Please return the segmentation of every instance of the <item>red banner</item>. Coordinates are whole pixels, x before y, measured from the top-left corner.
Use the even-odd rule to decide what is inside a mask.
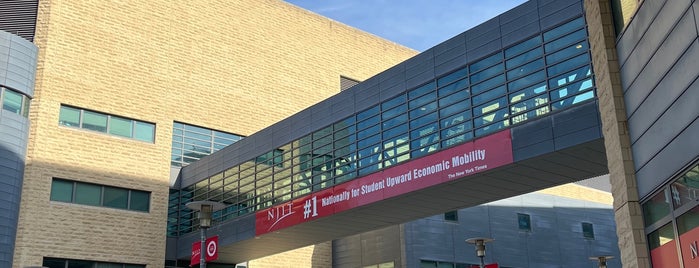
[[[510,130],[506,130],[454,147],[383,170],[288,202],[260,211],[256,212],[256,235],[261,235],[277,230],[331,215],[339,212],[358,207],[388,198],[400,195],[496,168],[513,162],[512,146]]]
[[[214,236],[206,239],[205,244],[206,250],[205,261],[210,262],[218,259],[218,236]],[[201,242],[197,241],[192,244],[192,251],[190,263],[190,267],[196,265],[200,263],[201,253]]]
[[[682,256],[682,260],[684,264],[684,267],[699,267],[699,227],[696,227],[691,230],[685,233],[680,235],[680,239],[679,239]]]

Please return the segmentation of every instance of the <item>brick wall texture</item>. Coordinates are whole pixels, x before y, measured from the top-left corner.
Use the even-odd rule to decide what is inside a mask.
[[[416,54],[414,51],[277,0],[188,1],[158,0],[143,1],[137,0],[41,0],[39,8],[35,41],[40,50],[35,94],[30,113],[31,126],[18,232],[13,267],[40,266],[44,257],[145,264],[149,267],[162,267],[164,258],[166,213],[169,178],[172,123],[178,121],[247,136],[298,111],[339,92],[341,75],[362,81]],[[51,181],[53,177],[142,190],[152,192],[150,213],[135,212],[49,201]],[[61,103],[156,124],[155,144],[57,125]],[[300,249],[298,261],[330,264],[329,242],[315,247]]]

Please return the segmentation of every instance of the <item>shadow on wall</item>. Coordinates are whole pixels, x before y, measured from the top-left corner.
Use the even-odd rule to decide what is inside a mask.
[[[0,200],[0,215],[4,215],[0,219],[0,267],[11,267],[16,235],[22,186],[24,171],[24,157],[18,154],[0,141],[0,196],[3,196]]]
[[[394,261],[394,267],[441,267],[439,263],[451,267],[449,264],[478,264],[474,246],[465,242],[466,238],[481,237],[495,238],[495,242],[486,245],[485,263],[499,263],[500,267],[592,267],[593,262],[587,259],[591,256],[610,255],[617,257],[609,261],[610,267],[621,267],[613,211],[611,206],[602,204],[537,193],[531,193],[478,206],[459,210],[455,221],[453,215],[446,219],[444,214],[437,215],[402,224],[347,237],[333,241],[333,267],[365,267]]]
[[[332,241],[316,244],[313,250],[311,261],[311,268],[327,268],[328,264],[332,264]]]

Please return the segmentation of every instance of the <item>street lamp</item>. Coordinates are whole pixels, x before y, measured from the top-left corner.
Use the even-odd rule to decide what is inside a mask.
[[[607,268],[607,260],[614,258],[614,256],[591,256],[593,257],[589,257],[589,259],[594,261],[598,261],[598,268]]]
[[[467,243],[476,245],[475,246],[476,254],[480,259],[480,268],[484,268],[485,266],[484,260],[485,252],[485,244],[488,243],[495,241],[491,238],[475,237],[477,238],[470,238],[466,240]]]
[[[206,234],[206,230],[211,226],[212,214],[215,211],[225,208],[225,204],[213,201],[208,201],[195,201],[187,203],[186,207],[192,210],[199,212],[199,220],[201,240],[200,253],[200,268],[206,268],[205,253]]]

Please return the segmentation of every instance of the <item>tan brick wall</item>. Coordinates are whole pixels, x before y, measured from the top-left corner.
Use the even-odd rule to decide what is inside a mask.
[[[618,243],[621,253],[620,257],[624,267],[650,267],[643,222],[631,152],[628,133],[627,118],[624,107],[623,92],[621,87],[612,15],[609,0],[585,0],[586,14],[590,39],[593,66],[595,66],[595,82],[597,89],[604,136],[606,153],[614,200],[613,204],[617,229]]]
[[[172,124],[175,120],[243,135],[249,135],[340,91],[340,75],[362,80],[416,54],[416,52],[370,35],[277,0],[197,1],[151,0],[41,0],[35,42],[40,50],[35,98],[32,103],[30,117],[32,124],[13,267],[40,266],[43,256],[146,264],[150,267],[162,267],[164,258],[166,211],[169,176]],[[53,177],[152,191],[151,213],[143,213],[61,203],[49,201],[50,182]],[[58,125],[59,106],[65,104],[145,121],[156,123],[156,142],[152,144]]]
[[[319,244],[281,253],[266,257],[249,261],[248,264],[248,268],[299,268],[303,267],[308,268],[326,268],[332,266],[332,241]]]
[[[563,197],[580,200],[584,200],[598,203],[611,205],[613,202],[613,198],[611,193],[599,190],[592,188],[571,183],[553,187],[542,190],[536,191],[539,193],[548,194]]]

